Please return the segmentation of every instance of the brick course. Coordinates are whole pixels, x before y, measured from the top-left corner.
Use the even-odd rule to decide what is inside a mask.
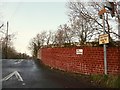
[[[72,47],[68,48],[64,47],[65,48],[61,47],[56,47],[58,48],[42,48],[39,50],[39,54],[38,54],[40,59],[41,59],[44,64],[54,68],[70,72],[72,72],[84,74],[104,74],[104,58],[103,47]],[[120,74],[120,48],[118,47],[107,47],[107,62],[108,70],[108,74]],[[83,55],[77,55],[76,53],[76,49],[83,49]]]

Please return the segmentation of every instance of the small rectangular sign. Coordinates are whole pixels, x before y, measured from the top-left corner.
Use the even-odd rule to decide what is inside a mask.
[[[81,54],[82,56],[83,52],[83,49],[76,49],[76,54]]]
[[[105,44],[109,43],[109,35],[107,34],[102,34],[104,35],[100,35],[99,38],[99,44]]]

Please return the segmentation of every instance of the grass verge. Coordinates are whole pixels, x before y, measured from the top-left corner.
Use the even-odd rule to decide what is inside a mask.
[[[103,87],[108,88],[120,88],[120,75],[91,75],[90,77],[92,81],[96,83],[97,84],[98,84]]]

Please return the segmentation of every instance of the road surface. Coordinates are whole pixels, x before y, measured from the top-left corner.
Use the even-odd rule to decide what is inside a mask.
[[[7,80],[2,81],[2,88],[93,88],[96,86],[94,86],[90,83],[87,82],[83,80],[78,80],[69,75],[63,75],[62,73],[53,71],[43,67],[44,66],[39,66],[33,61],[35,60],[26,60],[22,59],[18,60],[9,59],[9,60],[4,59],[3,61],[2,59],[2,76],[3,78],[10,74],[11,73],[15,71],[17,71],[20,75],[22,77],[23,81],[19,81],[14,74],[13,76],[12,76]]]

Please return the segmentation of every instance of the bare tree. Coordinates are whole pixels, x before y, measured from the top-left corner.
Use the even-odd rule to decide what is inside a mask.
[[[107,8],[105,8],[107,11],[105,14],[105,23],[106,21],[105,25],[106,24],[105,28],[106,32],[109,36],[110,41],[109,45],[115,45],[116,46],[117,45],[118,47],[119,43],[119,42],[116,41],[118,37],[118,40],[120,38],[119,31],[120,20],[119,16],[119,12],[118,8],[119,10],[119,5],[116,3],[119,3],[115,1],[117,0],[113,0],[114,6],[114,10],[112,11]],[[103,5],[100,4],[101,3],[96,2],[91,2],[90,5],[91,6],[95,9],[98,10],[99,13],[100,9],[104,8],[102,7],[104,6],[102,5],[106,6],[106,3],[102,3]],[[109,23],[112,22],[114,21],[116,24],[116,26],[118,22],[118,30],[113,29],[114,26],[115,28],[115,25]],[[114,16],[115,18],[110,17],[114,14]],[[98,21],[100,21],[99,19]]]
[[[83,44],[83,43],[92,39],[94,40],[94,39],[98,38],[99,33],[100,34],[102,34],[103,30],[101,29],[103,29],[103,25],[98,14],[98,13],[103,7],[103,3],[105,6],[105,3],[95,2],[87,2],[89,3],[81,2],[68,2],[67,6],[69,11],[69,14],[68,15],[70,19],[71,24],[71,28],[73,29],[76,34],[75,34],[77,37],[79,41],[79,42]],[[107,13],[105,13],[105,18],[106,16],[105,21],[106,23],[105,27],[106,33],[108,33],[111,40],[112,41],[114,37],[120,36],[112,29],[112,25],[111,27],[110,22],[112,21],[110,17],[111,17],[110,14],[111,13],[110,10],[107,9]],[[115,10],[115,13],[118,21],[120,21],[119,19],[118,12],[119,11]],[[116,4],[116,2],[113,3]]]
[[[13,45],[13,41],[15,37],[15,34],[9,34],[8,36],[4,37],[1,38],[2,52],[2,58],[13,58],[14,57],[15,59],[17,52],[14,47]],[[7,49],[6,46],[6,41],[7,43]],[[7,42],[6,39],[6,38],[8,38]],[[6,54],[6,52],[7,52],[7,53]]]
[[[63,45],[61,44],[65,43],[64,32],[63,30],[59,29],[58,29],[55,35],[55,41],[56,43],[55,44]]]
[[[60,25],[58,29],[58,31],[62,31],[63,33],[64,43],[72,43],[73,32],[72,31],[70,27],[66,24],[62,25]]]
[[[45,45],[46,33],[46,31],[41,32],[40,34],[38,34],[32,39],[31,40],[28,47],[29,49],[30,51],[31,49],[31,52],[34,58],[35,57],[36,58],[37,57],[37,53],[40,48],[44,46],[42,45]]]
[[[83,44],[87,41],[91,40],[92,37],[95,36],[100,33],[98,30],[98,26],[96,22],[97,21],[97,17],[89,11],[88,12],[88,7],[86,7],[86,3],[80,2],[68,2],[68,6],[69,12],[68,16],[70,17],[71,27],[73,31],[74,35],[78,40],[80,44]],[[101,25],[100,22],[99,24]]]
[[[47,47],[48,45],[53,43],[53,39],[52,41],[53,36],[53,32],[52,31],[48,31],[46,34],[46,43]]]

